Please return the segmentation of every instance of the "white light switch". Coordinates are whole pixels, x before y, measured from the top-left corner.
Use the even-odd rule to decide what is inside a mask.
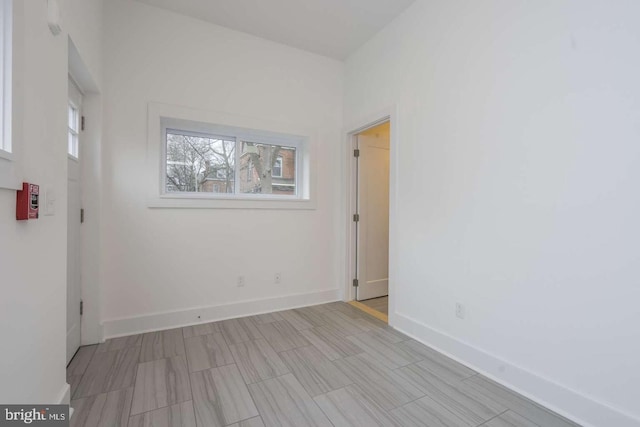
[[[45,191],[42,209],[43,211],[43,215],[47,216],[51,216],[55,215],[56,199],[55,190],[52,188],[47,188]]]

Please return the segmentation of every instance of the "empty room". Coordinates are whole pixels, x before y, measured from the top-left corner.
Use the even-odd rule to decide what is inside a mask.
[[[172,427],[376,426],[479,427],[640,427],[640,1],[627,0],[0,0],[0,425]]]

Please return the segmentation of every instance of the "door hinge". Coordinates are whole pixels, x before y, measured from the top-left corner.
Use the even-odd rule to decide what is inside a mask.
[[[353,221],[355,222],[359,222],[360,218],[359,214],[354,214],[353,217]]]
[[[84,131],[85,129],[85,116],[81,116],[81,130]]]
[[[84,223],[85,217],[85,212],[83,208],[81,208],[80,211],[80,222],[81,224]]]
[[[359,149],[355,149],[354,152],[354,157],[358,158],[360,155],[360,151]]]
[[[80,304],[80,314],[82,317],[83,313],[83,302],[81,299]]]
[[[354,287],[358,287],[359,286],[359,282],[358,279],[353,279],[353,285]]]

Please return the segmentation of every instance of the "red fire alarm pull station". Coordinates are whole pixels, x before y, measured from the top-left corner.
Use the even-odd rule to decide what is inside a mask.
[[[34,184],[24,183],[22,189],[17,191],[17,199],[16,220],[38,219],[39,201],[39,186]]]

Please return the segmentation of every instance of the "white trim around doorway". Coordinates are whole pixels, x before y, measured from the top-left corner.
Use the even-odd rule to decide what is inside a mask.
[[[389,308],[388,313],[389,325],[395,325],[395,300],[397,288],[396,273],[397,234],[396,230],[398,181],[398,159],[399,145],[398,106],[394,105],[364,116],[348,125],[344,130],[343,159],[343,208],[344,227],[341,260],[344,277],[342,290],[344,301],[355,301],[355,290],[353,286],[353,279],[356,273],[355,256],[355,225],[352,218],[355,212],[356,170],[356,163],[353,155],[356,135],[370,128],[386,122],[390,122],[390,165],[389,218]]]

